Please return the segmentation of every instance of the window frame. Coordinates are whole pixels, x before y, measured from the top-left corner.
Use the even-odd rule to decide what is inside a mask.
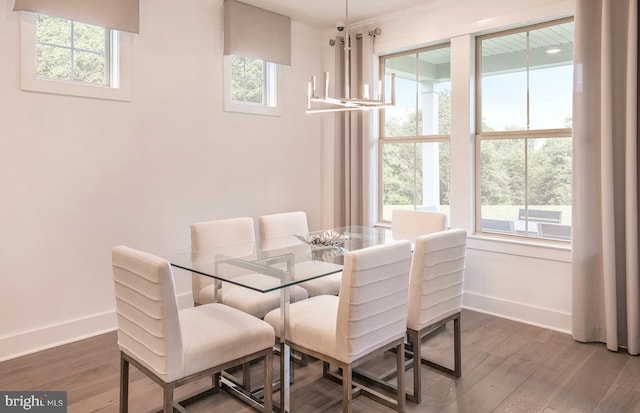
[[[234,100],[232,86],[233,82],[232,65],[233,55],[225,55],[223,59],[224,63],[223,79],[224,83],[224,111],[230,112],[271,116],[282,116],[282,110],[281,97],[283,96],[282,75],[281,77],[282,69],[281,65],[261,59],[263,63],[263,102],[261,103]],[[242,56],[238,56],[246,59],[248,57]]]
[[[551,20],[536,24],[521,26],[513,29],[495,32],[475,37],[475,44],[475,127],[475,144],[474,154],[475,166],[474,171],[475,183],[474,187],[475,199],[474,215],[475,219],[475,234],[499,238],[522,240],[528,242],[533,241],[554,244],[561,243],[561,245],[571,244],[572,240],[562,240],[513,234],[505,234],[493,232],[483,231],[482,226],[481,180],[481,155],[480,151],[482,141],[497,140],[524,140],[525,144],[524,162],[525,166],[525,181],[527,177],[526,169],[528,164],[527,149],[529,140],[534,139],[572,138],[572,128],[529,129],[530,106],[529,101],[529,89],[527,85],[527,129],[514,131],[500,131],[482,132],[482,51],[481,44],[483,40],[504,36],[517,33],[528,32],[540,28],[558,25],[574,21],[573,16],[564,18]],[[524,200],[526,209],[528,205],[528,185],[525,185]],[[530,69],[527,62],[527,77]],[[528,219],[524,225],[528,227]]]
[[[109,85],[92,84],[84,82],[72,81],[44,78],[39,77],[36,70],[37,66],[36,54],[37,40],[36,36],[37,24],[37,14],[30,12],[20,12],[21,58],[21,89],[26,91],[110,100],[131,101],[131,37],[128,33],[109,29],[109,41],[111,46],[108,61],[109,66],[108,71],[110,75]]]
[[[451,132],[443,135],[439,134],[389,137],[385,137],[385,109],[380,109],[379,122],[379,134],[377,152],[378,164],[377,195],[377,220],[378,224],[389,225],[391,220],[384,220],[384,186],[383,153],[385,144],[402,144],[411,143],[415,144],[428,143],[439,143],[444,142],[449,143],[449,151],[451,155]],[[394,53],[379,56],[379,73],[385,75],[385,60],[401,56],[414,55],[418,56],[421,53],[444,48],[451,48],[451,41],[446,42],[426,47],[422,47]],[[415,165],[415,156],[414,159],[414,177],[416,172]],[[449,186],[450,188],[451,173],[449,175]],[[414,183],[414,195],[417,189]],[[414,200],[414,209],[415,207],[415,198]]]

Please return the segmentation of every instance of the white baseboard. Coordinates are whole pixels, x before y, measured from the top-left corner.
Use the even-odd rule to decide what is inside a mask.
[[[116,315],[115,311],[110,311],[104,313],[92,315],[87,317],[34,330],[23,332],[13,335],[0,338],[0,361],[4,361],[83,339],[108,332],[116,329]]]
[[[564,333],[571,334],[571,314],[515,302],[473,293],[469,292],[465,292],[463,296],[463,307],[472,310],[536,326],[558,331]]]
[[[117,328],[116,312],[114,310],[106,312],[37,329],[18,333],[10,336],[0,337],[0,362],[26,355],[76,341],[113,331]],[[183,308],[193,306],[191,293],[177,295],[178,307]]]

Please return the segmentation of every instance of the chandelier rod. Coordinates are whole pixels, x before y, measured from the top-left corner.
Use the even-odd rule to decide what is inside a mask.
[[[350,40],[349,17],[349,5],[348,7],[349,0],[345,0],[345,31],[346,29],[344,44],[344,65],[345,71],[344,75],[345,77],[344,81],[345,89],[345,98],[350,100]]]

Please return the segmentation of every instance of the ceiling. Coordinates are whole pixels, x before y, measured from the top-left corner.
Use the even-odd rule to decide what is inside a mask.
[[[240,0],[241,2],[289,16],[294,20],[323,29],[329,29],[345,22],[346,0]],[[349,0],[349,23],[359,22],[392,13],[419,5],[439,0]]]

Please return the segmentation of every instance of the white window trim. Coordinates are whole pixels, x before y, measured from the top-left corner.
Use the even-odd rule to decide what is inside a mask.
[[[282,116],[282,97],[284,92],[282,77],[282,66],[274,63],[275,70],[271,70],[267,71],[267,82],[270,86],[275,82],[276,86],[275,91],[271,88],[267,88],[267,93],[270,95],[266,97],[267,104],[262,104],[247,102],[240,102],[232,100],[232,71],[231,56],[224,56],[224,72],[223,76],[224,88],[224,111],[231,112],[261,115],[272,116]]]
[[[21,89],[27,91],[102,99],[124,101],[131,101],[131,75],[132,71],[131,56],[132,49],[131,42],[131,35],[127,33],[111,30],[111,44],[112,50],[110,62],[111,66],[111,86],[93,85],[84,83],[38,78],[36,71],[36,13],[20,12],[21,48]]]

